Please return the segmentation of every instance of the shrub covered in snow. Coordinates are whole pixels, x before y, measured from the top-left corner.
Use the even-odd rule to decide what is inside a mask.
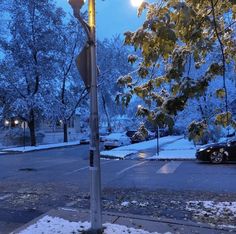
[[[25,145],[29,145],[30,143],[30,133],[28,129],[25,130],[21,128],[12,128],[14,129],[10,129],[4,134],[3,139],[3,145],[17,145],[21,146],[25,144]],[[44,136],[45,135],[41,132],[37,132],[39,133],[36,133],[36,137],[38,141],[36,142],[41,143],[42,143]]]

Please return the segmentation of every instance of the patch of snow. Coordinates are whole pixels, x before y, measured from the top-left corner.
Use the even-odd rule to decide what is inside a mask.
[[[131,154],[135,154],[136,153],[140,150],[143,150],[155,148],[157,147],[157,139],[153,139],[155,140],[146,141],[138,143],[125,146],[118,147],[111,150],[102,151],[100,154],[102,155],[100,156],[105,156],[117,158],[121,158],[123,159]],[[171,143],[182,139],[184,137],[182,136],[168,136],[166,137],[161,137],[159,141],[160,146],[163,147],[167,144],[171,144]]]
[[[130,202],[133,204],[138,204],[138,202],[134,200]]]
[[[0,196],[0,200],[3,200],[8,198],[12,196],[11,194],[5,194],[7,195]]]
[[[154,148],[157,146],[157,139],[154,139],[149,141],[145,141],[138,143],[132,144],[127,146],[123,146],[118,148],[113,149],[114,151],[117,150],[121,151],[122,150],[127,150],[129,151],[134,150],[138,151],[139,150],[143,150],[147,149]],[[164,144],[166,144],[177,140],[183,138],[183,136],[168,136],[164,137],[161,137],[159,140],[159,142],[160,146]]]
[[[236,229],[236,226],[232,225],[217,225],[217,227],[222,228]]]
[[[34,224],[19,232],[19,234],[42,234],[42,233],[46,234],[59,233],[63,234],[74,233],[78,233],[78,234],[89,229],[90,227],[90,223],[88,222],[71,222],[67,220],[61,218],[48,216],[45,216],[39,220]],[[147,231],[141,229],[129,228],[125,226],[116,224],[105,223],[104,226],[105,227],[104,234],[121,234],[119,233],[126,234],[160,234],[157,232],[153,232],[151,233]],[[170,232],[166,232],[166,234],[171,234]]]
[[[130,202],[126,201],[125,201],[121,203],[121,206],[128,207],[130,204]]]
[[[161,149],[158,156],[156,153],[155,155],[148,158],[149,160],[168,159],[195,159],[196,149],[194,145],[186,139],[179,139],[169,144],[163,145],[165,146],[161,146]]]
[[[141,207],[145,207],[149,205],[149,202],[142,202],[144,203],[140,203],[139,206]]]
[[[75,142],[59,143],[55,144],[51,144],[35,146],[18,147],[12,148],[4,149],[1,151],[8,152],[27,152],[40,150],[45,149],[55,148],[69,146],[79,145],[80,143],[80,141],[73,141]]]
[[[193,212],[198,216],[205,215],[217,217],[215,216],[221,216],[230,217],[235,219],[236,217],[236,202],[224,202],[206,201],[188,201],[187,204],[186,209],[189,211]]]
[[[109,151],[101,151],[100,154],[102,156],[104,156],[118,158],[123,159],[129,155],[139,152],[137,151],[121,151],[115,150],[111,150]]]
[[[193,143],[186,139],[181,139],[174,141],[174,142],[163,147],[164,150],[189,150],[193,149],[194,150],[196,149]]]

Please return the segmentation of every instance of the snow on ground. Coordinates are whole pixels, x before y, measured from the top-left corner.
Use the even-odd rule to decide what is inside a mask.
[[[126,201],[125,201],[121,203],[121,206],[128,207],[130,204],[130,202]]]
[[[158,147],[157,146],[157,139],[152,139],[154,140],[146,141],[142,142],[125,146],[118,147],[111,150],[105,151],[100,152],[101,156],[105,156],[119,158],[124,158],[129,155],[132,154],[136,153],[140,150],[144,150],[154,148]],[[161,137],[159,141],[160,146],[176,141],[184,137],[182,136],[169,136],[165,137]]]
[[[127,156],[138,152],[139,151],[122,151],[116,150],[118,151],[112,150],[108,151],[104,151],[100,152],[100,154],[102,157],[106,157],[106,156],[110,158],[111,157],[122,159],[123,159]]]
[[[195,151],[195,147],[194,144],[186,139],[182,138],[183,139],[178,139],[178,140],[172,143],[165,146],[164,147],[163,151],[164,150],[189,150],[194,149]]]
[[[194,216],[198,219],[205,219],[207,218],[210,222],[214,219],[214,223],[218,223],[219,225],[217,226],[225,227],[236,228],[236,225],[226,225],[222,224],[226,221],[230,223],[234,223],[235,224],[236,216],[236,201],[232,202],[225,202],[205,201],[189,201],[186,206],[186,210],[192,212]]]
[[[75,141],[73,142],[63,143],[51,144],[35,146],[31,146],[19,147],[3,149],[2,151],[5,152],[26,152],[39,150],[46,149],[62,147],[68,146],[79,145],[80,143],[80,141]]]
[[[154,148],[157,146],[157,139],[152,139],[154,140],[140,142],[140,143],[133,144],[126,146],[124,146],[113,149],[114,151],[119,150],[119,151],[124,150],[129,150],[127,151],[135,150],[133,151],[143,150],[147,149]],[[159,141],[160,145],[160,146],[164,144],[172,142],[177,140],[183,138],[183,136],[169,136],[165,137],[161,137]]]
[[[217,216],[221,216],[230,215],[235,218],[236,218],[236,202],[224,202],[206,201],[189,201],[187,204],[187,205],[186,209],[190,211],[196,212],[196,214],[201,215],[205,215],[205,214]]]
[[[71,222],[67,220],[61,218],[48,216],[45,216],[39,220],[34,224],[23,230],[18,233],[21,234],[33,234],[31,233],[38,234],[47,234],[56,233],[61,234],[76,233],[81,233],[86,230],[90,229],[90,223],[88,222]],[[105,227],[104,234],[121,234],[119,233],[126,234],[159,234],[156,232],[151,233],[141,229],[128,228],[128,227],[121,225],[106,223],[105,222],[104,227]],[[169,232],[165,233],[168,234],[172,234]]]
[[[182,138],[183,139],[178,139],[175,141],[171,143],[160,147],[161,149],[159,153],[159,155],[155,155],[151,157],[147,158],[152,160],[159,159],[195,159],[196,157],[195,158],[196,149],[192,142],[190,142],[186,139]]]

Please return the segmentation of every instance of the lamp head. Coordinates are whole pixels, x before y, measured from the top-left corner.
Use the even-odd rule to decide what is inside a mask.
[[[75,13],[79,13],[80,9],[81,9],[85,2],[85,0],[68,0],[68,1],[72,8],[74,12]]]
[[[131,4],[135,7],[140,7],[144,0],[131,0]]]

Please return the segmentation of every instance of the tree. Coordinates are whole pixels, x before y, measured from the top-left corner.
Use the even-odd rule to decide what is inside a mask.
[[[1,82],[0,86],[4,89],[5,95],[4,115],[9,117],[16,116],[27,122],[29,127],[32,146],[36,145],[36,137],[35,133],[36,129],[36,120],[45,113],[43,112],[49,108],[44,107],[49,103],[52,98],[51,93],[53,82],[51,82],[58,72],[56,67],[57,59],[56,53],[60,53],[62,42],[61,31],[65,14],[61,9],[56,7],[54,1],[44,0],[41,1],[31,0],[22,1],[18,0],[13,0],[9,8],[10,21],[9,30],[10,38],[1,38],[0,45],[4,52],[4,58],[1,64]]]
[[[134,63],[139,62],[138,71],[138,75],[143,82],[137,86],[132,76],[124,76],[119,79],[118,83],[130,90],[126,93],[122,94],[118,97],[120,101],[127,105],[130,100],[130,96],[135,94],[144,100],[146,105],[138,109],[138,114],[147,117],[151,122],[158,123],[166,123],[172,128],[174,123],[173,118],[178,112],[183,110],[190,99],[199,98],[206,92],[212,80],[222,78],[222,87],[216,91],[216,95],[220,98],[224,97],[224,109],[215,115],[215,123],[225,126],[232,125],[236,126],[228,107],[228,100],[226,82],[226,64],[235,60],[235,51],[236,49],[234,28],[236,12],[236,5],[235,1],[228,0],[224,1],[212,0],[184,0],[162,0],[151,4],[144,2],[140,7],[138,13],[140,16],[146,8],[146,19],[141,28],[134,32],[129,32],[125,33],[125,43],[132,46],[137,50],[141,51],[141,58],[134,56],[129,56],[129,62]],[[194,131],[198,128],[201,129],[206,128],[207,123],[201,120],[192,123],[189,128],[192,133],[193,138],[198,138],[202,136],[205,131]],[[202,74],[198,77],[190,76],[189,71],[192,67],[188,66],[188,60],[193,60],[195,72],[201,68]],[[220,51],[219,56],[214,58],[206,67],[206,61],[215,51]],[[159,69],[165,70],[161,75],[157,74]]]
[[[118,114],[122,113],[122,107],[117,106],[115,102],[115,94],[123,90],[117,86],[116,83],[117,77],[118,77],[131,71],[132,67],[127,63],[127,57],[129,53],[129,49],[124,46],[120,36],[116,36],[111,39],[106,39],[103,41],[98,41],[98,61],[99,73],[100,73],[98,77],[99,81],[99,90],[100,104],[104,112],[107,123],[107,129],[110,133],[112,129],[111,122],[111,117]]]
[[[58,60],[58,68],[59,72],[57,78],[62,83],[58,86],[60,87],[56,92],[57,102],[60,106],[60,110],[55,112],[57,116],[54,116],[54,120],[62,120],[63,124],[64,142],[68,142],[68,123],[75,113],[77,109],[88,93],[82,82],[78,77],[78,73],[75,61],[76,61],[76,57],[82,49],[85,43],[85,35],[80,24],[73,20],[70,20],[64,28],[64,34],[61,47],[62,49],[59,55]]]

